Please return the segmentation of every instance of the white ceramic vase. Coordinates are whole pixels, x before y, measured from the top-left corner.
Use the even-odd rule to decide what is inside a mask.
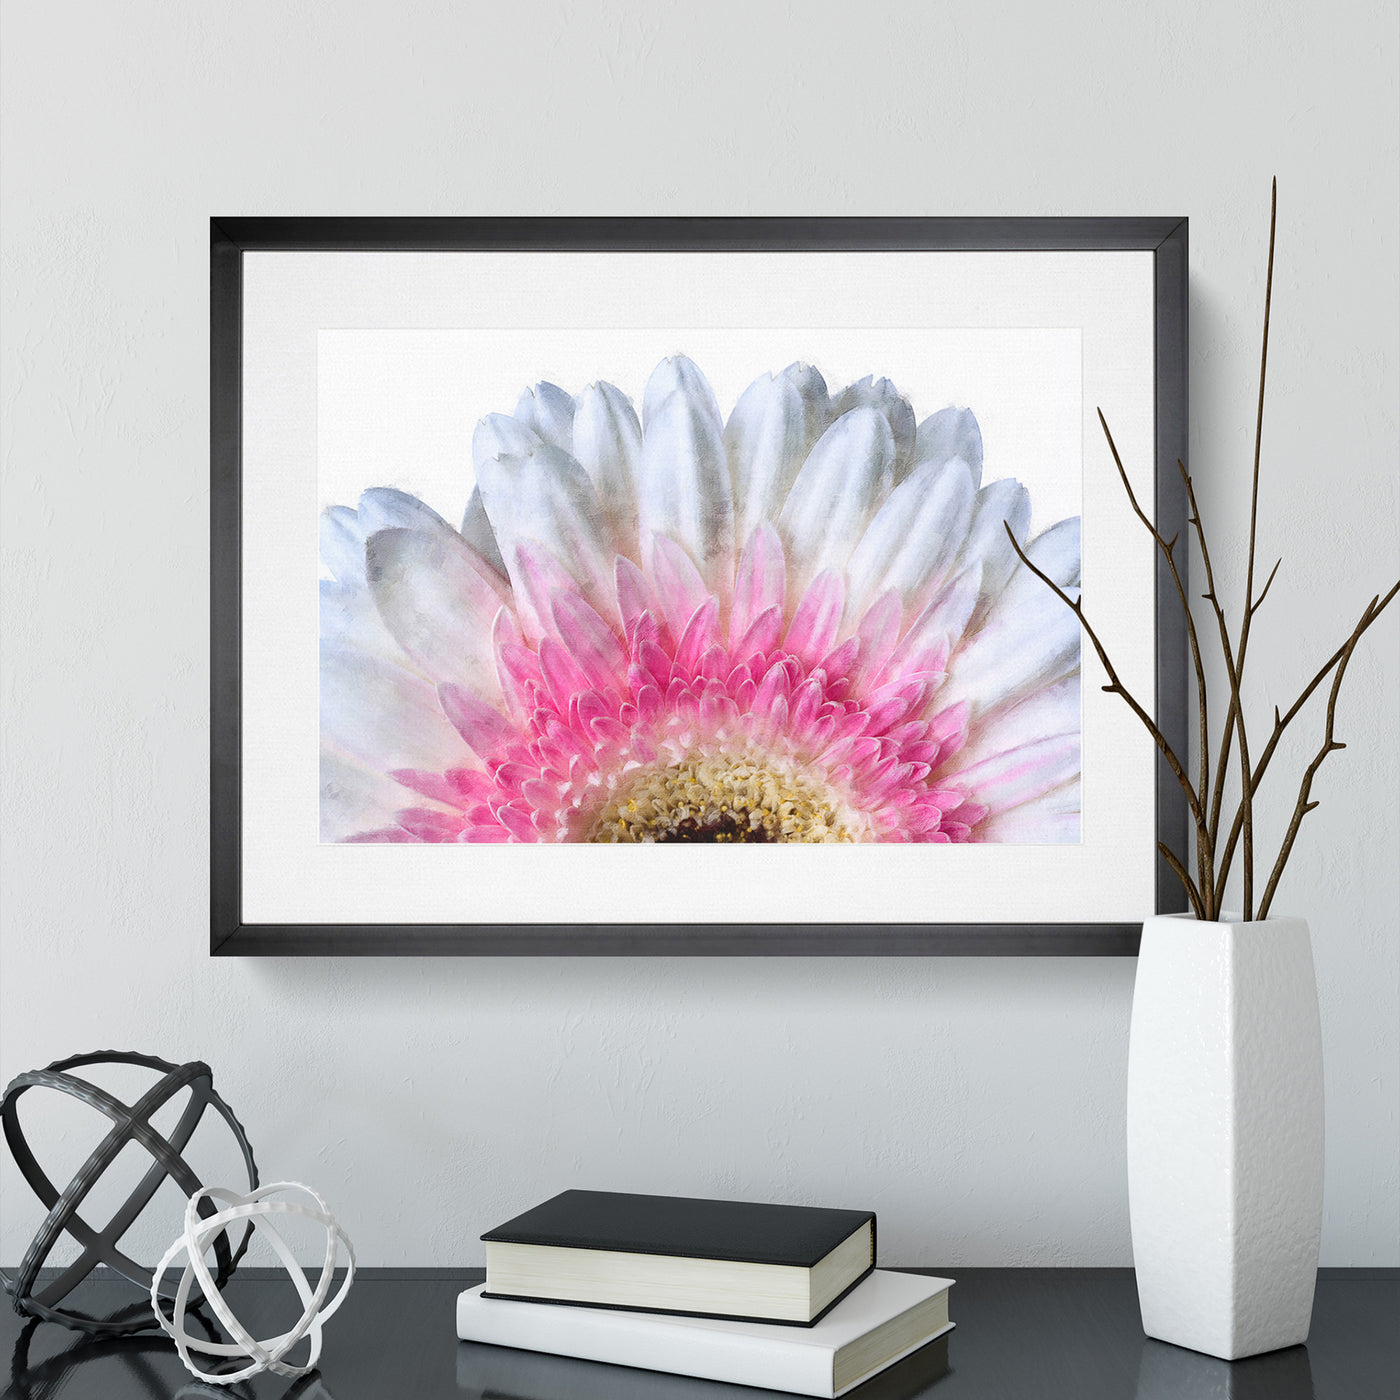
[[[1128,1067],[1127,1158],[1133,1250],[1144,1330],[1151,1337],[1231,1360],[1303,1342],[1310,1326],[1320,1238],[1323,1173],[1323,1076],[1316,984],[1307,924],[1300,919],[1204,923],[1185,915],[1158,916],[1145,922],[1134,993]]]

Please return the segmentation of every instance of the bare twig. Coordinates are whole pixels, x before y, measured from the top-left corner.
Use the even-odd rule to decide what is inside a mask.
[[[1264,587],[1259,596],[1254,602],[1250,609],[1251,616],[1261,607],[1282,562],[1281,557],[1275,564]]]
[[[1183,790],[1193,817],[1199,822],[1202,818],[1201,805],[1179,759],[1151,716],[1123,685],[1105,649],[1093,628],[1085,617],[1080,601],[1073,599],[1026,555],[1008,524],[1003,523],[1014,550],[1024,565],[1053,591],[1077,617],[1084,632],[1088,637],[1112,683],[1103,687],[1104,691],[1120,695],[1148,730]]]
[[[1182,863],[1164,842],[1158,840],[1157,849],[1183,885],[1190,901],[1194,914],[1198,920],[1205,921],[1209,919],[1203,897],[1189,873]]]
[[[1258,919],[1266,918],[1304,817],[1319,804],[1311,799],[1312,780],[1329,753],[1345,747],[1335,739],[1335,707],[1345,670],[1361,636],[1400,591],[1400,583],[1372,599],[1347,642],[1323,665],[1285,714],[1275,707],[1272,733],[1256,764],[1251,764],[1244,712],[1242,685],[1253,619],[1270,592],[1282,561],[1276,561],[1257,597],[1254,592],[1262,431],[1276,234],[1277,182],[1271,196],[1270,238],[1251,493],[1247,577],[1238,640],[1233,640],[1216,588],[1213,566],[1191,476],[1178,461],[1189,504],[1188,522],[1195,532],[1206,576],[1206,590],[1201,596],[1212,607],[1229,685],[1229,705],[1219,742],[1218,759],[1211,769],[1205,670],[1198,631],[1175,553],[1177,537],[1167,540],[1137,500],[1102,411],[1098,415],[1130,504],[1165,559],[1183,609],[1197,687],[1201,749],[1198,788],[1193,786],[1183,765],[1151,715],[1124,686],[1097,634],[1084,616],[1082,600],[1072,597],[1031,561],[1007,524],[1007,535],[1019,560],[1074,613],[1111,681],[1102,690],[1120,695],[1150,734],[1182,790],[1196,828],[1196,878],[1177,855],[1159,841],[1160,854],[1181,881],[1197,919],[1216,920],[1237,846],[1243,841],[1244,919],[1254,919],[1253,801],[1285,730],[1329,673],[1332,677],[1323,744],[1304,773],[1295,811],[1260,901]],[[1218,844],[1227,777],[1237,736],[1239,744],[1240,796],[1223,849]]]
[[[1378,610],[1379,594],[1368,605],[1359,623],[1343,649],[1335,670],[1328,701],[1323,743],[1305,771],[1296,805],[1285,837],[1275,862],[1261,902],[1259,918],[1266,918],[1280,877],[1292,849],[1303,818],[1320,804],[1309,800],[1313,778],[1329,754],[1346,747],[1335,739],[1335,711],[1337,699],[1347,666],[1359,640]]]
[[[1240,706],[1240,681],[1225,615],[1217,595],[1210,553],[1194,490],[1193,479],[1178,459],[1178,466],[1187,492],[1189,508],[1188,522],[1195,530],[1206,576],[1207,590],[1202,596],[1211,606],[1216,620],[1220,646],[1226,668],[1230,691],[1230,704],[1225,723],[1225,730],[1208,819],[1204,819],[1206,845],[1213,853],[1218,835],[1220,814],[1225,778],[1225,766],[1229,761],[1230,746],[1226,741],[1235,726],[1239,724]],[[1211,888],[1218,894],[1224,891],[1228,870],[1217,867],[1212,875]],[[1218,914],[1218,900],[1211,912],[1211,918]],[[1206,799],[1202,793],[1202,807]]]
[[[1166,562],[1180,602],[1186,625],[1197,690],[1200,751],[1200,760],[1197,797],[1202,803],[1209,788],[1209,735],[1207,689],[1200,643],[1185,587],[1174,556],[1177,539],[1166,540],[1150,517],[1139,504],[1102,410],[1098,409],[1098,416],[1120,478],[1132,509],[1152,537]],[[1197,824],[1197,874],[1202,910],[1197,913],[1200,918],[1214,917],[1215,900],[1212,885],[1214,858],[1207,829]],[[1177,863],[1174,867],[1186,883],[1185,873]]]
[[[1252,481],[1246,591],[1238,647],[1235,657],[1230,711],[1222,738],[1221,779],[1228,755],[1232,732],[1238,732],[1240,746],[1241,788],[1240,806],[1243,816],[1243,900],[1245,921],[1253,919],[1253,790],[1241,691],[1252,619],[1257,607],[1253,595],[1259,478],[1276,231],[1277,178],[1272,183],[1269,247]],[[1218,836],[1218,823],[1211,835]]]
[[[1252,786],[1256,793],[1284,731],[1301,710],[1316,689],[1348,651],[1352,644],[1350,639],[1338,648],[1307,685],[1287,712],[1281,716],[1276,706],[1273,732],[1260,757],[1253,774]],[[1227,873],[1241,832],[1243,813],[1240,809],[1236,814],[1221,856],[1221,870]],[[1363,614],[1356,636],[1363,634],[1400,591],[1400,582],[1397,582],[1373,609],[1369,609],[1369,617]]]

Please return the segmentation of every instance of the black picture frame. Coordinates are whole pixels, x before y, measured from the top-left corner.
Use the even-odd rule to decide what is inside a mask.
[[[1188,430],[1188,222],[1178,218],[211,218],[210,279],[211,574],[210,949],[217,956],[396,955],[838,955],[1136,955],[1141,926],[1127,923],[900,924],[687,924],[277,925],[244,923],[241,912],[241,503],[243,254],[250,251],[412,251],[726,252],[752,250],[806,252],[1138,250],[1152,253],[1154,288],[1155,513],[1167,538],[1185,530],[1185,489],[1174,464],[1186,458]],[[1177,753],[1187,748],[1186,630],[1165,565],[1158,558],[1155,579],[1157,724]],[[1156,837],[1185,863],[1189,817],[1181,790],[1160,757],[1156,769]],[[1185,896],[1165,860],[1157,856],[1156,913],[1184,909]]]

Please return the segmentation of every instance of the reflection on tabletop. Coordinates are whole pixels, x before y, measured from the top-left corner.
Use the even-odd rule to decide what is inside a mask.
[[[96,1397],[129,1396],[134,1400],[262,1400],[335,1400],[316,1372],[290,1381],[271,1375],[228,1386],[217,1386],[188,1377],[169,1338],[156,1332],[120,1337],[91,1336],[30,1319],[23,1327],[12,1351],[9,1382],[3,1400],[50,1400],[79,1386],[82,1394]]]
[[[1155,1340],[1144,1341],[1135,1400],[1315,1400],[1308,1347],[1301,1345],[1233,1362],[1226,1361]]]
[[[457,1384],[470,1400],[781,1400],[783,1392],[482,1344],[460,1342],[457,1351]],[[936,1383],[949,1372],[949,1334],[933,1341],[850,1393],[851,1400],[918,1400],[925,1395],[934,1396]]]

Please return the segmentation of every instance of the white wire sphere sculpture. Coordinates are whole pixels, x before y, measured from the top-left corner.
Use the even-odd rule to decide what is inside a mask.
[[[171,1244],[155,1270],[150,1298],[158,1323],[174,1341],[184,1366],[198,1379],[217,1385],[230,1385],[265,1371],[292,1378],[308,1375],[316,1366],[321,1352],[323,1324],[339,1309],[354,1279],[354,1247],[318,1192],[299,1182],[281,1182],[244,1194],[207,1186],[188,1199],[184,1234]],[[221,1232],[244,1220],[264,1237],[288,1273],[304,1306],[300,1320],[288,1331],[271,1339],[257,1340],[232,1312],[215,1283],[203,1254]],[[324,1227],[327,1245],[320,1277],[314,1289],[273,1220],[277,1216],[298,1217]],[[187,1303],[196,1284],[206,1303],[234,1341],[218,1343],[189,1335],[184,1326]],[[160,1305],[158,1285],[165,1272],[176,1265],[183,1254],[184,1268],[174,1299],[172,1316],[167,1318]],[[223,1358],[247,1358],[250,1364],[239,1370],[221,1373],[201,1371],[191,1357],[192,1351]],[[283,1360],[303,1338],[309,1339],[310,1353],[304,1364],[294,1365]],[[347,1272],[333,1297],[331,1291],[339,1248],[344,1247]],[[206,1218],[199,1214],[199,1202],[205,1198],[224,1207]],[[315,1202],[314,1207],[299,1201],[272,1198],[298,1192]]]

